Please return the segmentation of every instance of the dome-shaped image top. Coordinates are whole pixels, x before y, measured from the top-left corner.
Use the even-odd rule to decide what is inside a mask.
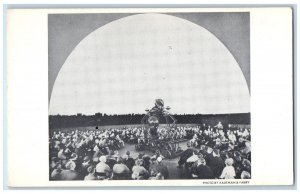
[[[105,113],[114,114],[141,113],[145,106],[151,106],[155,98],[162,98],[172,106],[172,111],[179,114],[188,113],[214,114],[241,113],[250,112],[250,94],[245,78],[238,63],[222,42],[206,29],[189,21],[165,14],[138,14],[114,21],[93,31],[80,42],[70,54],[61,69],[56,79],[51,96],[49,114],[64,114],[68,115],[77,113],[92,114],[100,111]]]

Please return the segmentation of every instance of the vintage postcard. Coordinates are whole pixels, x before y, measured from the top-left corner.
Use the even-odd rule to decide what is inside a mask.
[[[9,115],[9,142],[8,173],[10,186],[48,186],[52,187],[73,186],[179,186],[293,185],[293,155],[292,46],[292,8],[265,8],[153,9],[118,9],[8,10],[7,24],[8,36],[8,88],[17,84],[13,78],[19,75],[13,70],[22,65],[15,61],[12,57],[33,57],[38,54],[42,62],[35,61],[27,70],[38,70],[30,74],[46,75],[37,86],[43,94],[37,104],[43,104],[40,110],[41,125],[25,126],[33,132],[24,137],[38,135],[29,140],[31,145],[38,146],[31,156],[42,153],[38,159],[40,171],[25,180],[24,176],[17,173],[22,161],[11,161],[18,157],[19,150],[15,150],[13,146],[18,140],[17,134],[20,129],[13,123],[16,112],[12,109]],[[20,27],[27,23],[34,23],[40,31],[32,34],[33,44],[40,44],[40,53],[23,53],[14,41],[22,40]],[[283,164],[270,164],[276,157],[272,147],[281,141],[285,154]],[[35,29],[29,29],[33,24],[29,24],[25,30],[25,36]],[[279,97],[283,101],[282,105],[274,99]],[[280,135],[280,129],[286,132],[284,137]],[[279,56],[275,48],[279,49],[283,55]],[[12,90],[7,96],[14,95],[16,91]],[[282,97],[276,96],[279,89]],[[276,84],[276,79],[280,79],[280,84]],[[265,110],[275,114],[265,114]],[[286,166],[283,170],[278,166]]]

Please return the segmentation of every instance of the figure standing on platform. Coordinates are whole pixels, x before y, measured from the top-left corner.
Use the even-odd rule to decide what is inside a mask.
[[[145,124],[149,126],[149,132],[148,132],[152,138],[154,138],[158,136],[157,130],[160,123],[162,117],[163,118],[164,117],[166,121],[166,124],[171,128],[175,126],[176,122],[175,118],[169,113],[170,108],[168,105],[165,109],[164,105],[164,101],[161,99],[156,99],[155,102],[155,106],[149,110],[148,109],[146,110],[147,114],[143,117],[142,122],[142,124]],[[170,118],[172,121],[172,123],[170,123]]]

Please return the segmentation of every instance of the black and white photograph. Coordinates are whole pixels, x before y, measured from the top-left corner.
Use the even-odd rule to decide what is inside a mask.
[[[295,6],[263,7],[238,6],[224,7],[131,7],[80,7],[73,7],[5,8],[5,25],[4,96],[3,165],[4,185],[9,189],[43,188],[48,189],[120,189],[179,189],[215,189],[223,191],[234,189],[294,189],[297,178],[296,148],[297,124],[295,118],[296,73],[295,58]]]
[[[79,181],[128,180],[137,181],[141,180],[194,179],[251,179],[251,132],[250,47],[250,12],[243,11],[239,12],[216,12],[106,13],[48,13],[48,75],[49,131],[49,181]]]

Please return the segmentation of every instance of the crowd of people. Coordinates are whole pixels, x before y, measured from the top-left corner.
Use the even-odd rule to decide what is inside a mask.
[[[147,179],[156,180],[167,179],[172,178],[169,173],[170,167],[167,161],[158,149],[155,153],[149,155],[141,152],[137,157],[133,157],[129,150],[123,155],[119,154],[118,150],[123,148],[128,143],[137,144],[147,138],[147,134],[143,127],[124,127],[118,128],[83,130],[56,131],[51,134],[49,139],[50,153],[50,169],[49,176],[50,180],[132,180],[143,180]],[[226,129],[221,125],[211,126],[203,124],[195,126],[181,126],[170,129],[163,127],[158,127],[158,139],[164,140],[173,139],[187,139],[187,147],[179,156],[177,170],[180,178],[189,179],[247,179],[251,177],[251,137],[249,128]]]

